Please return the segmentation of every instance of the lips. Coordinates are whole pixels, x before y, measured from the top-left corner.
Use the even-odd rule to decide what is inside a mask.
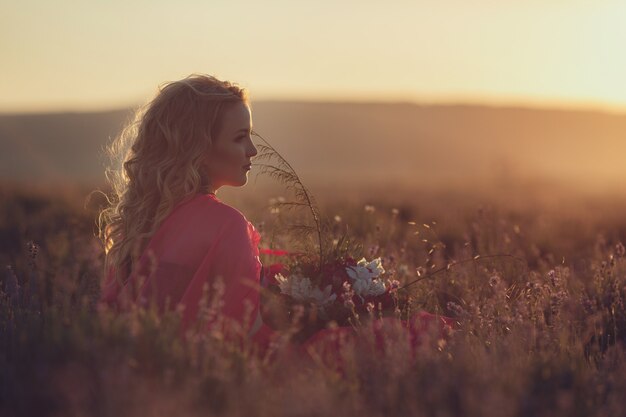
[[[251,168],[251,164],[246,164],[248,165],[244,165],[243,168],[247,170],[250,170]]]

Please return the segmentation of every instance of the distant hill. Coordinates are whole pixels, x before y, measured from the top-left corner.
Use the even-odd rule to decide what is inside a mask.
[[[105,161],[103,150],[110,139],[114,137],[130,114],[128,110],[94,113],[66,113],[44,114],[0,115],[0,175],[1,179],[52,182],[65,181],[87,183],[102,181]]]
[[[472,181],[565,180],[580,184],[626,182],[626,115],[596,112],[472,106],[359,103],[257,102],[252,105],[255,129],[271,141],[306,180],[313,182],[355,183],[363,185],[370,183],[398,182],[422,184]],[[24,115],[0,115],[0,179],[9,180],[91,183],[102,181],[105,162],[103,148],[119,131],[131,114],[125,110],[97,113],[71,113]]]

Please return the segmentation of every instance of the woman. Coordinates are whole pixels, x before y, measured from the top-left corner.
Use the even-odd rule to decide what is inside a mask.
[[[102,291],[102,300],[109,305],[125,308],[134,303],[147,305],[152,302],[161,310],[183,305],[182,327],[183,331],[196,322],[202,298],[207,288],[222,289],[215,298],[229,325],[222,325],[221,330],[233,336],[247,338],[266,348],[273,331],[261,321],[259,283],[261,267],[258,248],[260,237],[250,222],[237,210],[221,202],[215,195],[222,186],[242,186],[246,184],[251,162],[257,151],[251,139],[252,125],[250,107],[245,91],[233,84],[205,75],[192,75],[184,79],[166,84],[119,138],[112,150],[122,158],[122,168],[111,178],[117,200],[101,214],[101,232],[108,251],[106,257],[106,277]],[[337,336],[355,337],[352,328],[325,329],[314,334],[301,348],[305,351],[310,348],[338,353]],[[436,317],[424,313],[411,320],[412,338],[417,342],[426,327]],[[378,336],[383,337],[390,320],[383,320],[376,323]]]
[[[259,343],[266,343],[272,330],[262,324],[259,312],[259,279],[261,267],[258,250],[259,236],[252,224],[237,210],[221,202],[215,195],[222,186],[242,186],[246,184],[251,160],[258,153],[251,139],[252,122],[248,98],[245,91],[236,85],[205,75],[194,74],[184,79],[166,84],[149,104],[137,114],[134,122],[123,132],[112,149],[122,160],[122,168],[111,177],[116,199],[101,215],[101,234],[108,249],[105,262],[107,274],[102,289],[102,302],[125,309],[131,303],[154,303],[162,310],[180,305],[184,306],[182,321],[183,331],[195,322],[205,287],[221,288],[215,284],[221,281],[223,293],[218,300],[222,305],[222,314],[241,326],[234,332],[246,335]]]

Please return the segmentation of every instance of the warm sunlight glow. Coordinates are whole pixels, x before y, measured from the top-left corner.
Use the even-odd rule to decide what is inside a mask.
[[[2,53],[0,112],[64,109],[87,110],[125,106],[142,102],[163,81],[178,78],[192,72],[204,72],[235,80],[251,89],[254,99],[360,100],[511,103],[544,106],[589,107],[626,110],[626,54],[622,51],[626,40],[626,4],[623,0],[494,2],[488,1],[405,2],[359,1],[305,3],[274,0],[264,2],[224,1],[200,2],[185,0],[175,6],[166,1],[128,3],[120,1],[84,4],[62,0],[58,2],[14,2],[3,5],[3,21],[0,30]]]

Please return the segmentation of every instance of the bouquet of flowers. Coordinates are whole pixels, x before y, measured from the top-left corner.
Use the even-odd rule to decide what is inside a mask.
[[[316,331],[331,322],[342,326],[359,324],[363,318],[385,315],[396,314],[401,311],[408,301],[398,295],[399,282],[387,277],[380,257],[369,261],[364,258],[357,261],[353,258],[347,236],[331,245],[328,230],[318,211],[313,197],[288,162],[264,139],[255,133],[264,142],[258,146],[260,152],[256,160],[276,162],[272,164],[254,164],[261,167],[261,171],[279,180],[295,193],[296,202],[280,201],[275,205],[308,209],[314,224],[310,226],[299,224],[294,228],[304,240],[309,235],[317,236],[316,254],[309,250],[302,254],[288,266],[276,264],[264,269],[262,300],[262,311],[264,322],[277,329],[285,328],[295,323],[304,327],[304,334]],[[265,252],[278,255],[274,250]]]
[[[289,270],[281,267],[280,272],[270,271],[266,278],[265,305],[273,304],[285,320],[301,320],[303,324],[315,327],[323,327],[331,321],[341,325],[357,325],[361,319],[376,315],[395,314],[406,300],[402,300],[398,295],[399,281],[385,278],[385,272],[380,257],[368,262],[364,257],[359,261],[346,257],[324,264],[320,272],[318,265],[311,263],[298,264]],[[299,312],[301,317],[294,317]]]

